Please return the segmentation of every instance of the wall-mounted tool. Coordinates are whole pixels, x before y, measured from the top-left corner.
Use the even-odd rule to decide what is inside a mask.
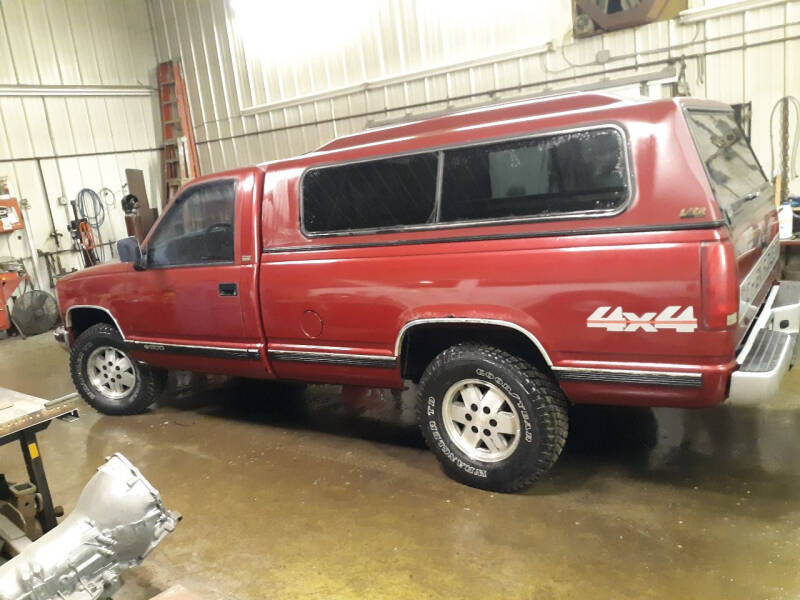
[[[776,195],[776,205],[787,203],[790,193],[789,184],[798,177],[797,168],[797,155],[800,142],[800,100],[792,96],[787,96],[778,100],[774,106],[770,116],[770,132],[771,174],[774,178]],[[776,152],[776,141],[778,146]]]
[[[89,188],[84,188],[78,192],[75,203],[80,217],[88,223],[93,243],[93,248],[98,262],[104,262],[106,259],[101,228],[105,221],[106,216],[105,207],[98,194],[93,190]]]
[[[66,271],[60,257],[61,251],[50,252],[38,250],[38,255],[44,258],[47,270],[50,288],[55,288],[57,280],[70,272],[78,271],[73,267],[70,271]]]
[[[99,262],[95,249],[95,242],[91,227],[86,218],[79,218],[77,208],[76,202],[72,200],[71,205],[74,218],[70,223],[68,227],[72,238],[74,247],[81,253],[85,267],[93,266]]]
[[[99,195],[103,200],[107,208],[109,215],[109,226],[111,230],[111,234],[112,240],[116,241],[118,238],[115,230],[113,217],[110,210],[114,208],[116,202],[116,198],[114,193],[111,189],[104,187],[99,190]],[[109,247],[112,248],[112,254],[113,256],[113,245]]]

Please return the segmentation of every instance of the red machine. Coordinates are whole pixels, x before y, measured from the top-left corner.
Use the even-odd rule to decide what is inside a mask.
[[[771,187],[728,105],[702,100],[625,100],[603,94],[576,94],[474,109],[343,137],[300,157],[203,177],[183,188],[140,246],[130,239],[119,244],[121,263],[100,266],[59,280],[58,293],[66,327],[58,336],[72,345],[71,366],[80,394],[99,410],[117,414],[142,410],[155,400],[163,369],[183,369],[262,378],[400,388],[409,379],[420,384],[418,419],[424,436],[451,476],[471,485],[504,491],[520,489],[544,473],[557,459],[566,438],[568,402],[705,408],[730,399],[758,401],[773,395],[792,363],[800,321],[800,286],[778,280],[778,224]]]
[[[5,332],[11,327],[11,323],[7,308],[7,304],[12,295],[21,283],[29,278],[28,276],[15,271],[0,271],[0,332]]]

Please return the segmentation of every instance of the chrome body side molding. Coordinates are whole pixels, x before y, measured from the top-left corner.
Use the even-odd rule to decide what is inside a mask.
[[[172,344],[156,342],[133,341],[127,340],[126,344],[131,350],[162,353],[189,355],[211,358],[219,358],[253,360],[259,360],[260,356],[259,350],[250,348],[236,348],[211,346],[180,344]]]
[[[681,387],[702,387],[702,374],[687,372],[672,372],[624,369],[580,368],[574,367],[552,367],[558,380],[609,383],[619,383],[635,385],[651,385]]]
[[[393,369],[397,364],[397,358],[388,356],[376,355],[352,354],[309,351],[268,350],[268,356],[271,360],[289,362],[297,362],[321,364],[330,364]]]
[[[544,347],[535,335],[526,329],[515,323],[503,320],[475,318],[446,317],[444,318],[425,318],[413,320],[406,323],[401,329],[396,339],[394,350],[395,357],[399,357],[401,353],[403,340],[408,330],[416,326],[431,324],[471,324],[497,326],[503,327],[515,330],[526,336],[537,348],[545,360],[548,366],[552,366],[552,362]]]

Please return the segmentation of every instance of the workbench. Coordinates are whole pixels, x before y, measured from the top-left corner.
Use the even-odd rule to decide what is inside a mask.
[[[42,501],[37,515],[45,533],[57,526],[57,517],[43,465],[41,453],[36,438],[37,434],[47,428],[53,420],[57,418],[68,421],[78,419],[78,404],[77,395],[73,393],[65,397],[50,401],[0,387],[0,446],[17,441],[19,442],[30,481],[35,485]]]

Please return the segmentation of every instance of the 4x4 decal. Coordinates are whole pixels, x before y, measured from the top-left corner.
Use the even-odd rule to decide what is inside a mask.
[[[697,329],[698,324],[691,306],[684,308],[680,306],[668,306],[659,313],[653,312],[647,312],[639,316],[634,313],[625,311],[620,307],[600,306],[587,318],[587,328],[604,328],[609,331],[624,332],[634,332],[640,330],[646,332],[656,332],[660,330],[671,329],[677,332],[690,333]]]

